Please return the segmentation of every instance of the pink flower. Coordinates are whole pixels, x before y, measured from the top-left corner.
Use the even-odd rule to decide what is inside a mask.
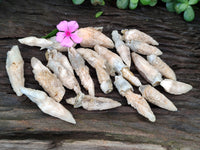
[[[76,31],[79,27],[78,23],[75,21],[68,21],[70,22],[65,21],[61,21],[57,26],[57,28],[60,32],[59,31],[56,35],[56,41],[60,42],[62,46],[67,47],[72,47],[74,43],[79,43],[83,40],[77,35],[77,31]]]

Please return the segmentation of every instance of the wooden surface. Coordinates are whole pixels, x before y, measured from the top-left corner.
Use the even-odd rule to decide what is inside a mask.
[[[94,7],[87,2],[80,6],[74,6],[70,0],[39,1],[23,0],[14,1],[10,0],[3,0],[0,4],[0,107],[0,149],[95,149],[154,149],[181,149],[183,150],[187,148],[196,150],[200,148],[200,11],[196,12],[196,19],[191,23],[187,23],[183,21],[182,16],[167,12],[163,6],[156,6],[155,8],[147,7],[139,8],[133,11],[129,10],[120,10],[112,6]],[[96,95],[108,97],[112,98],[122,103],[122,107],[106,111],[86,111],[81,108],[76,109],[66,104],[64,100],[62,102],[66,108],[70,110],[78,123],[73,125],[47,115],[42,113],[26,96],[17,97],[11,87],[5,69],[6,53],[15,44],[19,45],[23,57],[25,62],[25,86],[31,88],[42,89],[34,79],[30,63],[31,57],[36,57],[46,64],[44,55],[45,51],[41,51],[36,47],[30,47],[20,44],[16,39],[32,35],[40,37],[51,31],[62,20],[78,20],[80,27],[93,26],[104,26],[104,33],[110,37],[110,33],[114,29],[120,30],[126,28],[136,28],[145,32],[152,36],[160,43],[159,48],[165,53],[160,57],[164,60],[173,68],[179,80],[193,85],[193,90],[186,94],[178,96],[168,94],[160,87],[157,88],[169,98],[178,107],[178,112],[170,112],[151,105],[157,119],[155,123],[151,123],[137,113],[134,109],[127,105],[126,100],[117,93],[116,88],[112,93],[105,95],[100,91],[95,72],[91,67],[90,71],[95,83]],[[96,11],[104,10],[104,15],[97,19],[94,16]],[[132,65],[131,69],[141,80],[144,85],[146,83]],[[72,91],[67,90],[65,98],[76,96]],[[134,88],[137,94],[138,90]]]

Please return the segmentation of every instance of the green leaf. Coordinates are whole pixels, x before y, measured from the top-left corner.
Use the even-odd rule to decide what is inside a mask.
[[[178,3],[176,4],[175,5],[175,11],[179,14],[184,11],[185,11],[188,6],[188,4],[184,3]]]
[[[134,3],[135,4],[139,2],[139,0],[130,0],[130,3]]]
[[[148,4],[153,7],[154,6],[157,4],[157,0],[150,0],[152,1]]]
[[[193,5],[197,4],[199,0],[189,0],[189,5]]]
[[[130,0],[129,6],[130,7],[128,8],[133,10],[137,8],[138,4],[138,1],[140,0]]]
[[[80,5],[81,4],[86,0],[72,0],[72,2],[76,5]]]
[[[129,1],[130,0],[117,0],[116,4],[119,9],[126,9],[128,7]]]
[[[163,0],[161,1],[167,3],[173,1],[171,0]]]
[[[96,5],[94,6],[99,5],[105,5],[105,1],[103,0],[90,0],[92,5]]]
[[[177,3],[188,3],[188,0],[176,0]]]
[[[184,15],[183,15],[185,20],[189,22],[193,20],[194,20],[195,16],[195,14],[193,8],[190,6],[189,5],[185,11],[184,10]]]
[[[167,4],[166,2],[166,7],[169,12],[175,12],[174,4],[175,6],[174,2],[168,2]]]
[[[100,17],[103,13],[103,11],[98,11],[100,12],[97,12],[95,16],[96,18]]]
[[[141,4],[144,5],[149,5],[151,1],[152,0],[140,0]]]
[[[41,37],[46,39],[54,36],[55,36],[58,31],[58,29],[55,29],[49,33],[45,36]]]

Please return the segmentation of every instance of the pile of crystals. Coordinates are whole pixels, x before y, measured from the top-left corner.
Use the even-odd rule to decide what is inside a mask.
[[[104,110],[114,108],[121,106],[120,102],[104,97],[95,97],[95,88],[93,80],[90,75],[88,66],[86,66],[85,61],[96,70],[96,74],[102,91],[106,94],[110,93],[113,89],[113,84],[110,75],[115,77],[114,85],[117,89],[120,95],[126,98],[128,104],[137,110],[139,114],[149,119],[150,121],[155,122],[156,118],[147,101],[164,109],[171,111],[177,111],[176,107],[169,99],[156,89],[153,87],[161,85],[167,93],[178,95],[183,94],[193,89],[191,85],[178,81],[177,82],[175,72],[158,56],[163,54],[162,51],[157,48],[158,42],[156,41],[150,36],[136,29],[124,30],[120,31],[123,35],[119,34],[117,30],[112,31],[112,40],[102,33],[103,27],[87,27],[78,29],[78,26],[75,21],[67,22],[65,27],[66,20],[57,25],[58,30],[65,32],[58,32],[57,35],[48,39],[33,37],[26,37],[18,40],[22,44],[39,47],[42,49],[47,49],[45,56],[48,62],[45,66],[40,60],[34,57],[31,58],[31,66],[32,66],[35,79],[44,90],[42,91],[24,87],[24,62],[19,50],[18,46],[13,46],[11,50],[7,53],[6,67],[11,85],[17,96],[25,95],[41,109],[45,113],[71,123],[75,124],[76,122],[72,114],[64,107],[60,103],[65,94],[65,88],[72,90],[76,93],[77,96],[65,100],[66,102],[74,106],[74,108],[82,107],[87,110]],[[146,85],[142,85],[139,79],[130,71],[131,63],[131,56],[137,70],[145,80],[151,84]],[[75,72],[84,88],[88,91],[88,95],[85,95],[81,90],[79,83],[75,76]],[[134,93],[132,85],[139,88],[142,95]],[[77,44],[75,43],[80,43],[79,48],[75,48]],[[113,49],[115,48],[118,54],[109,49]],[[68,57],[62,53],[63,52],[68,52]],[[73,22],[73,27],[69,24]],[[147,59],[146,59],[142,56],[147,56]],[[129,53],[131,49],[133,52]]]

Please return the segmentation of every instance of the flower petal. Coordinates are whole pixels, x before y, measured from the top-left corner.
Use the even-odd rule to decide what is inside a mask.
[[[77,30],[79,27],[78,23],[75,21],[71,21],[69,22],[68,23],[68,30],[69,32],[73,32]]]
[[[64,31],[68,30],[68,22],[64,20],[65,21],[62,21],[56,26],[59,31]]]
[[[77,34],[77,32],[73,33],[71,33],[71,39],[76,43],[81,43],[82,39],[83,38],[80,38]]]
[[[62,46],[67,47],[72,47],[74,43],[73,42],[69,37],[65,37],[63,41],[61,43]]]
[[[65,33],[63,32],[58,32],[56,35],[56,41],[61,42],[62,42],[65,37]]]

